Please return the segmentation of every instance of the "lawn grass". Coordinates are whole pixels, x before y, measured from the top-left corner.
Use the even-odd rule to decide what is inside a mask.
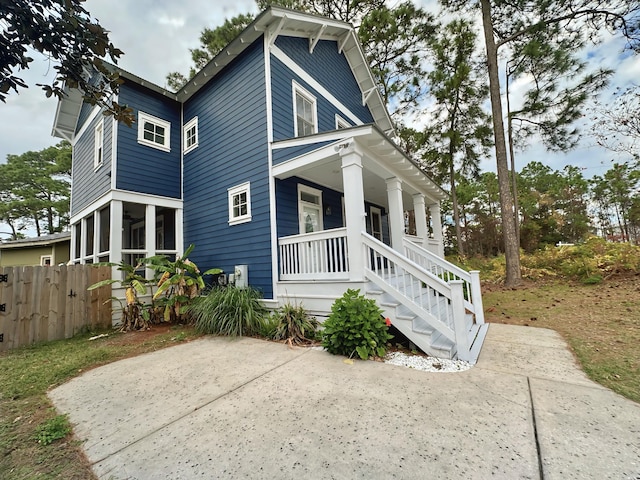
[[[487,321],[492,322],[548,328],[558,331],[566,340],[587,375],[593,380],[640,404],[640,275],[631,275],[623,278],[612,279],[596,285],[587,285],[563,281],[546,281],[530,282],[518,289],[506,289],[489,285],[484,285],[483,300]]]
[[[18,349],[0,354],[0,479],[6,480],[31,479],[48,479],[83,480],[95,478],[77,440],[69,435],[48,445],[44,445],[37,440],[39,434],[42,441],[42,425],[58,416],[46,394],[48,390],[57,386],[91,368],[131,356],[152,351],[192,339],[198,336],[191,327],[173,326],[156,327],[148,332],[136,332],[122,333],[108,332],[110,336],[90,341],[89,337],[96,333],[82,335],[69,340],[57,341]],[[62,429],[59,423],[49,428]]]

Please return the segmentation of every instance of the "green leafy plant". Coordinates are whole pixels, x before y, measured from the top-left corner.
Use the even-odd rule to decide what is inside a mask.
[[[66,415],[58,415],[48,420],[39,426],[36,431],[36,440],[41,444],[46,446],[54,442],[67,436],[72,430]]]
[[[244,288],[238,288],[230,286],[225,288],[213,288],[206,296],[200,297],[186,308],[195,321],[196,330],[203,333],[233,336],[254,335],[260,332],[264,317],[267,311],[261,301],[262,297],[261,292],[250,287]]]
[[[268,338],[281,341],[285,341],[291,345],[298,345],[307,344],[315,340],[317,334],[318,322],[314,317],[310,316],[304,307],[300,305],[296,306],[287,303],[273,312],[269,317],[269,322],[274,322],[273,332]]]
[[[145,330],[149,328],[150,317],[150,313],[143,303],[141,303],[138,296],[146,294],[149,281],[142,275],[138,273],[144,266],[144,259],[139,259],[135,266],[124,262],[117,263],[107,262],[102,262],[94,264],[96,266],[104,266],[115,267],[119,272],[123,272],[123,279],[107,279],[96,283],[88,287],[88,290],[96,289],[106,285],[119,284],[125,289],[125,303],[115,297],[111,298],[120,302],[122,309],[122,319],[120,329],[122,331],[137,330]]]
[[[143,260],[148,267],[156,271],[158,289],[153,296],[153,300],[158,302],[158,306],[162,312],[161,319],[167,322],[183,322],[183,308],[199,295],[205,287],[203,276],[222,273],[222,269],[214,268],[201,273],[196,264],[189,260],[188,255],[195,249],[192,243],[182,256],[172,261],[165,255],[151,257]]]
[[[361,359],[367,359],[372,356],[384,357],[387,343],[393,336],[388,333],[388,327],[383,318],[381,310],[372,299],[368,299],[359,294],[359,290],[348,289],[342,297],[336,300],[332,306],[332,313],[323,325],[322,338],[322,345],[331,353],[352,357],[356,352]]]
[[[187,258],[194,248],[193,243],[187,249],[182,256],[172,261],[165,255],[161,255],[139,259],[135,266],[124,262],[117,263],[103,262],[94,265],[115,267],[123,273],[123,279],[109,279],[98,282],[90,286],[87,290],[92,290],[107,285],[118,283],[125,289],[125,303],[115,297],[111,298],[120,302],[123,311],[120,331],[139,330],[147,330],[150,323],[171,322],[183,322],[183,307],[197,297],[205,286],[203,275],[223,273],[220,269],[214,268],[201,273],[196,264],[192,262]],[[152,297],[150,304],[142,303],[139,299],[139,295],[147,295],[148,289],[152,292],[154,283],[158,285],[158,289]],[[156,275],[154,280],[148,280],[138,272],[147,267],[155,271]]]

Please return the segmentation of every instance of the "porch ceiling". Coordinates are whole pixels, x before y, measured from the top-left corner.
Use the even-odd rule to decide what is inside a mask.
[[[365,200],[384,207],[388,204],[386,180],[395,176],[403,181],[403,203],[408,210],[413,206],[412,196],[417,193],[424,194],[429,204],[445,199],[447,194],[418,168],[397,146],[373,125],[368,125],[322,134],[275,143],[273,147],[282,148],[291,145],[299,145],[305,142],[310,144],[333,139],[331,144],[295,158],[274,167],[275,178],[287,178],[295,176],[344,193],[344,188],[341,168],[342,162],[340,151],[347,144],[354,144],[363,154],[363,183]]]

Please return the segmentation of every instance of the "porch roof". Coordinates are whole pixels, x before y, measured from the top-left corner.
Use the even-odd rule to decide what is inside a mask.
[[[318,144],[318,148],[273,166],[273,174],[276,178],[283,179],[296,176],[338,191],[343,191],[341,168],[341,150],[354,146],[363,153],[363,180],[366,200],[379,205],[387,205],[386,180],[395,177],[402,180],[404,200],[409,205],[413,194],[422,193],[432,204],[447,199],[448,195],[442,188],[424,173],[415,161],[410,158],[387,136],[376,125],[371,124],[275,142],[273,144],[274,150]]]

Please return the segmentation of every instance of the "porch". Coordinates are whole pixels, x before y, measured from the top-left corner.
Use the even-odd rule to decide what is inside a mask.
[[[281,142],[273,147],[279,152],[305,150],[306,153],[291,156],[279,155],[273,169],[277,195],[277,254],[274,265],[276,298],[279,303],[302,303],[310,311],[319,316],[328,315],[332,304],[348,288],[355,288],[375,300],[396,327],[424,352],[435,356],[476,361],[485,333],[478,273],[464,271],[444,260],[439,202],[447,195],[436,185],[386,137],[370,125]],[[292,207],[290,198],[297,190],[297,204]],[[414,223],[408,221],[408,212],[413,212]],[[291,221],[293,210],[297,218]]]
[[[487,329],[484,321],[479,272],[466,272],[405,237],[402,252],[396,251],[365,232],[361,232],[361,246],[354,251],[348,248],[346,228],[337,229],[279,238],[279,270],[278,295],[280,303],[303,303],[308,310],[317,315],[328,315],[333,302],[349,288],[358,289],[368,297],[375,299],[392,324],[425,353],[443,358],[458,358],[473,362],[477,360]],[[351,264],[363,264],[362,273],[352,271]]]

